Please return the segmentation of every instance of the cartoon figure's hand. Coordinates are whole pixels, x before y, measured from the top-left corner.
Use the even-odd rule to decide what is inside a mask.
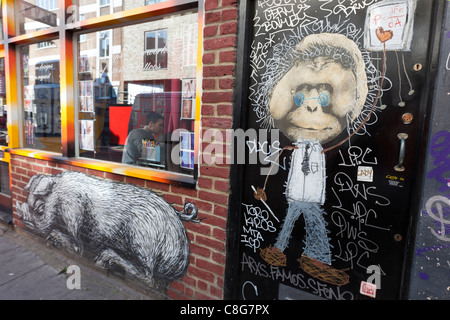
[[[267,200],[267,198],[266,194],[264,190],[258,187],[254,193],[254,195],[255,199],[265,201]]]

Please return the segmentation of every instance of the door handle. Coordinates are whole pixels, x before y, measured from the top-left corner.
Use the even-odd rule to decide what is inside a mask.
[[[406,148],[406,139],[408,138],[408,134],[404,133],[399,133],[397,136],[400,141],[400,145],[398,159],[398,163],[394,168],[395,171],[402,172],[405,170],[403,163],[405,158]]]

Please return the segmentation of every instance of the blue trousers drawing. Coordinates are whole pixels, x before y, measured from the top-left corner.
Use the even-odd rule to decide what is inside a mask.
[[[305,224],[306,237],[304,241],[305,245],[303,255],[317,260],[328,265],[331,265],[331,251],[329,241],[327,234],[328,232],[326,228],[327,224],[324,218],[325,211],[321,207],[320,203],[314,203],[295,201],[289,201],[289,208],[276,242],[274,246],[282,251],[284,251],[288,246],[289,240],[295,223],[301,214],[303,213]]]

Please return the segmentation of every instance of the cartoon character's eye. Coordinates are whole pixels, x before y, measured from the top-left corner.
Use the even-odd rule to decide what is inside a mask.
[[[329,105],[329,95],[326,93],[321,93],[318,97],[305,99],[305,97],[303,93],[299,92],[297,93],[296,93],[293,99],[294,99],[294,103],[299,107],[303,104],[305,100],[312,100],[317,99],[319,104],[323,107],[325,107]]]
[[[305,97],[303,93],[299,92],[294,96],[294,101],[296,105],[300,107],[303,103],[305,99]]]
[[[321,93],[318,98],[318,100],[319,104],[323,107],[325,107],[329,105],[329,97],[327,93]]]

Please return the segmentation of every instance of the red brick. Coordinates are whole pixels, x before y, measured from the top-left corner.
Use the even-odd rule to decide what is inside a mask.
[[[216,180],[214,185],[214,189],[220,191],[224,192],[228,192],[229,190],[229,181],[227,180]]]
[[[188,268],[188,274],[195,277],[212,283],[214,280],[214,275],[210,272],[197,268],[191,265]]]
[[[222,240],[225,241],[226,239],[226,232],[223,230],[216,228],[214,228],[213,233],[213,237],[218,240]],[[222,228],[223,229],[227,228],[226,227],[226,222],[225,222]]]
[[[214,10],[212,9],[217,9],[218,7],[218,0],[205,0],[204,6],[205,10],[205,11]]]
[[[219,89],[233,89],[234,85],[234,79],[230,78],[231,79],[219,79]]]
[[[208,258],[211,256],[211,250],[208,248],[201,246],[195,245],[195,244],[191,242],[190,244],[191,252],[192,254],[196,254],[200,256],[202,256]]]
[[[232,102],[233,100],[233,93],[231,92],[219,91],[221,92],[204,92],[203,95],[202,99],[203,103],[215,103],[228,102]],[[219,127],[222,128],[224,127]],[[231,127],[226,127],[229,128]]]
[[[91,175],[96,176],[102,178],[104,178],[104,172],[102,171],[90,169],[88,169],[88,174]]]
[[[183,195],[191,197],[196,197],[197,195],[197,190],[195,189],[181,187],[172,185],[171,188],[171,192],[177,194]]]
[[[236,34],[237,30],[237,23],[238,22],[235,21],[226,23],[220,25],[220,35],[235,34]]]
[[[219,22],[221,18],[221,13],[219,12],[206,12],[205,15],[205,25],[207,25]]]
[[[232,122],[233,121],[229,118],[217,117],[210,117],[204,116],[206,117],[202,117],[202,125],[206,128],[218,128],[227,129],[231,128]]]
[[[218,288],[214,286],[210,286],[210,291],[211,295],[216,296],[214,297],[222,298],[223,296],[223,290],[222,288]]]
[[[228,203],[228,196],[226,195],[214,193],[206,191],[200,190],[198,196],[199,194],[199,198],[206,201],[209,201],[220,204],[224,204]]]
[[[170,194],[166,194],[162,196],[168,203],[173,204],[183,205],[182,197],[177,195]]]
[[[170,186],[167,184],[147,180],[146,182],[145,180],[145,186],[150,189],[153,190],[159,190],[167,192],[169,192]]]
[[[220,264],[225,265],[226,257],[226,255],[222,253],[214,252],[212,254],[212,259],[216,262]]]
[[[222,7],[226,7],[231,6],[236,7],[237,5],[237,0],[222,0]]]
[[[237,19],[238,13],[237,8],[233,9],[231,9],[223,10],[221,15],[221,19],[222,21],[235,20]]]
[[[206,53],[203,55],[202,62],[205,64],[211,64],[215,62],[215,53],[213,52],[209,52],[211,53]]]
[[[210,105],[203,104],[202,107],[201,114],[205,116],[211,116],[215,115],[215,107]]]
[[[226,115],[231,116],[233,113],[233,106],[231,105],[218,105],[217,108],[217,114],[220,116]]]
[[[204,50],[214,50],[232,47],[235,47],[236,43],[236,36],[228,36],[226,37],[218,38],[206,39],[203,44],[204,46]]]
[[[214,90],[216,87],[216,79],[203,79],[202,84],[202,88],[206,90]]]
[[[210,166],[201,166],[200,169],[201,174],[208,176],[215,177],[224,178],[228,178],[229,176],[229,172],[230,172],[229,168],[221,168]]]
[[[225,250],[225,245],[224,241],[220,241],[214,240],[208,237],[205,237],[201,235],[197,235],[196,238],[196,242],[201,245],[207,246],[210,248],[220,252],[224,252]]]
[[[197,182],[199,187],[202,188],[211,189],[213,184],[212,181],[212,179],[203,177],[199,177],[198,182]]]
[[[211,26],[206,26],[203,31],[204,36],[205,38],[209,38],[215,36],[216,36],[218,28],[217,25],[209,25]]]
[[[196,266],[199,268],[204,269],[213,273],[217,275],[222,276],[224,272],[224,266],[213,263],[210,262],[202,259],[197,259]]]
[[[217,216],[220,216],[226,218],[228,215],[228,207],[223,207],[218,205],[214,205],[214,209],[213,214]]]
[[[220,65],[217,65],[213,66],[204,66],[203,71],[203,76],[206,77],[217,77],[230,76],[234,75],[234,71],[235,69],[234,65],[224,65],[226,66]]]
[[[219,62],[221,63],[228,62],[232,62],[234,63],[236,59],[236,53],[233,49],[232,51],[223,51],[219,53]]]

